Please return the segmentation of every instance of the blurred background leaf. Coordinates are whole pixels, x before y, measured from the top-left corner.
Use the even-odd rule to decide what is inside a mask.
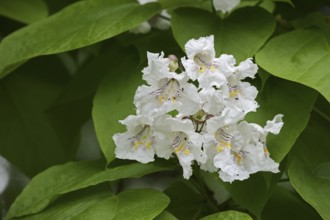
[[[33,23],[42,19],[48,16],[48,11],[46,3],[42,0],[0,0],[0,15],[13,19],[20,22],[28,24]]]

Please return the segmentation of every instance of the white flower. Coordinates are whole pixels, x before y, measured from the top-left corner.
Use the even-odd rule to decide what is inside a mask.
[[[6,159],[1,156],[0,157],[0,195],[2,194],[7,187],[10,179],[9,168],[10,164],[9,163]]]
[[[170,20],[171,17],[166,10],[162,10],[160,14],[161,15],[156,15],[149,20],[142,23],[136,27],[129,30],[129,32],[136,34],[144,34],[148,33],[151,29],[152,28],[156,28],[160,30],[165,30],[169,29],[171,25]],[[157,2],[157,0],[138,0],[139,4],[142,5],[153,2]]]
[[[142,163],[146,163],[154,161],[154,156],[157,152],[157,148],[162,148],[168,144],[165,139],[163,135],[153,130],[153,118],[148,117],[144,116],[136,116],[130,115],[125,119],[119,122],[127,126],[127,131],[123,133],[118,133],[113,136],[113,139],[116,145],[115,153],[117,158],[124,159],[136,160]]]
[[[185,49],[188,59],[182,58],[182,63],[185,68],[188,75],[192,80],[198,80],[200,88],[209,88],[214,86],[218,88],[222,85],[226,83],[226,79],[222,72],[220,71],[219,66],[215,57],[214,40],[214,36],[212,35],[207,37],[202,37],[198,39],[192,39],[188,41],[185,45]]]
[[[206,132],[207,132],[204,136],[204,148],[207,155],[207,159],[206,163],[201,165],[202,169],[212,172],[216,171],[220,168],[223,173],[229,172],[230,173],[234,172],[232,169],[235,167],[234,158],[232,151],[234,140],[239,140],[240,137],[237,128],[236,123],[232,123],[227,117],[223,116],[217,116],[212,118],[207,121]],[[236,170],[235,177],[237,173]]]
[[[231,10],[240,3],[240,0],[213,0],[213,4],[216,11],[217,11],[221,10],[223,13],[227,12]]]
[[[129,32],[136,34],[144,34],[148,33],[151,29],[151,25],[146,21],[137,26],[129,30]]]
[[[178,156],[179,162],[183,169],[183,175],[185,179],[189,179],[192,174],[192,163],[195,159],[199,163],[205,163],[206,159],[206,155],[202,150],[202,136],[195,132],[192,122],[188,119],[181,120],[173,117],[166,115],[158,119],[155,123],[155,127],[157,127],[157,130],[165,134],[167,139],[171,141],[170,147],[172,151]]]
[[[166,30],[170,28],[171,24],[170,19],[171,19],[171,15],[165,10],[162,10],[160,14],[161,15],[157,15],[150,19],[149,22],[151,26],[152,27],[161,30]]]
[[[248,178],[250,174],[262,171],[279,172],[277,163],[270,158],[269,153],[265,144],[268,131],[278,132],[283,124],[281,120],[282,115],[277,115],[272,121],[268,121],[266,126],[263,128],[256,124],[243,121],[238,124],[229,122],[227,118],[220,116],[212,118],[207,122],[207,134],[204,135],[205,144],[204,145],[208,159],[205,164],[202,164],[201,168],[208,171],[213,172],[217,171],[219,168],[219,176],[223,181],[230,182],[237,180],[243,180]]]
[[[232,114],[232,118],[242,114],[240,112],[244,113],[243,116],[249,112],[253,112],[258,108],[258,104],[255,100],[258,93],[257,89],[247,82],[240,81],[248,77],[253,79],[257,72],[258,68],[256,64],[254,64],[250,58],[242,62],[236,67],[236,61],[232,55],[228,55],[224,54],[219,59],[219,65],[221,66],[222,72],[226,75],[228,83],[227,85],[222,87],[226,102],[227,102],[226,107],[229,108]]]
[[[222,90],[218,90],[214,88],[209,88],[207,89],[202,89],[199,93],[199,95],[201,99],[203,104],[202,109],[209,114],[211,114],[215,116],[218,115],[220,115],[221,111],[225,108],[225,102],[223,92]]]
[[[140,5],[142,5],[153,2],[157,2],[157,0],[136,0],[138,1]]]
[[[142,115],[147,115],[154,117],[161,115],[176,109],[182,114],[187,115],[193,114],[200,109],[201,103],[196,87],[192,84],[188,83],[188,78],[185,73],[178,74],[169,70],[169,65],[171,61],[167,58],[163,58],[163,54],[159,55],[159,54],[148,53],[148,60],[149,66],[143,70],[143,79],[145,79],[150,86],[142,85],[137,90],[134,99],[134,103],[137,108],[137,114]]]
[[[256,155],[255,160],[255,168],[254,172],[262,171],[279,172],[278,168],[279,164],[274,161],[270,156],[268,149],[266,145],[266,140],[268,133],[278,134],[281,129],[283,125],[282,119],[283,115],[279,114],[274,117],[273,121],[267,121],[266,127],[262,128],[260,125],[253,123],[241,122],[239,125],[239,129],[240,129],[243,137],[247,140],[248,144],[245,150],[249,152],[254,151],[254,155]]]

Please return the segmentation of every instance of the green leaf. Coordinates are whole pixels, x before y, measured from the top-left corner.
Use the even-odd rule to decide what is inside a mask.
[[[262,92],[258,95],[257,100],[260,106],[257,110],[257,112],[248,114],[246,120],[252,122],[256,122],[262,126],[265,125],[267,120],[272,120],[276,114],[282,114],[284,115],[283,119],[284,125],[280,133],[277,135],[268,134],[267,139],[267,146],[269,149],[271,157],[276,161],[279,162],[284,158],[294,144],[298,137],[305,128],[309,120],[310,114],[317,97],[317,93],[309,88],[302,85],[273,77],[271,77],[267,82]]]
[[[295,6],[294,5],[291,0],[273,0],[271,1],[278,2],[282,2],[290,4],[291,6]]]
[[[207,0],[161,0],[157,1],[162,5],[162,7],[166,9],[171,8],[169,9],[180,7],[191,7],[202,8],[206,10],[211,11],[212,9],[211,1]]]
[[[250,176],[250,178],[246,180],[242,181],[236,181],[231,184],[225,182],[225,188],[230,192],[232,196],[234,201],[242,207],[250,211],[250,213],[254,214],[257,219],[260,219],[261,213],[271,194],[275,185],[280,178],[281,174],[262,173],[258,173]]]
[[[124,127],[118,122],[131,114],[135,114],[133,100],[135,92],[138,86],[142,84],[142,73],[140,73],[141,67],[137,68],[137,63],[138,59],[136,54],[132,52],[123,59],[118,61],[114,67],[110,69],[111,73],[107,76],[101,84],[94,98],[94,102],[92,114],[97,136],[100,144],[101,149],[109,164],[115,157],[114,153],[115,145],[112,139],[113,135],[118,132],[125,131]]]
[[[270,40],[263,49],[256,54],[256,61],[261,67],[273,75],[289,80],[297,82],[308,86],[317,90],[330,102],[330,90],[328,89],[330,82],[330,74],[328,66],[330,62],[330,51],[329,46],[330,38],[330,34],[327,32],[312,30],[304,30],[298,29],[281,35]]]
[[[206,209],[207,205],[197,190],[192,186],[190,182],[185,181],[181,181],[174,184],[166,190],[164,191],[166,195],[170,196],[171,202],[167,210],[171,212],[173,215],[179,219],[197,219],[201,214]]]
[[[15,73],[0,81],[0,154],[7,158],[10,162],[14,164],[27,175],[32,176],[52,165],[68,161],[70,157],[67,153],[71,146],[63,144],[57,135],[47,117],[46,112],[53,101],[60,92],[64,84],[68,81],[65,69],[55,57],[43,57],[27,63],[15,71]]]
[[[303,18],[299,18],[289,22],[295,27],[293,28],[299,29],[297,28],[302,28],[317,27],[324,29],[330,29],[330,26],[328,22],[327,17],[326,15],[320,12],[312,12],[305,17]]]
[[[130,0],[96,0],[92,1],[80,1],[67,7],[59,12],[41,21],[28,26],[17,31],[4,39],[0,45],[0,54],[2,54],[2,58],[0,61],[0,78],[6,75],[20,64],[28,59],[42,55],[58,53],[82,47],[101,41],[119,34],[136,26],[148,19],[158,12],[160,8],[157,3],[152,3],[144,5],[139,5],[138,1]]]
[[[88,161],[84,162],[72,162],[62,165],[52,167],[36,176],[18,197],[15,202],[11,207],[7,216],[7,218],[12,218],[37,213],[44,209],[49,204],[53,202],[58,197],[63,194],[84,188],[108,181],[112,181],[124,178],[138,178],[144,175],[160,171],[174,169],[173,165],[167,162],[161,161],[157,161],[157,163],[152,163],[146,164],[136,163],[124,165],[107,170],[104,170],[103,165],[100,161]]]
[[[92,58],[85,64],[79,68],[68,85],[61,92],[52,103],[51,107],[47,112],[48,117],[60,138],[69,146],[74,146],[78,144],[77,141],[80,137],[81,128],[84,123],[91,118],[91,114],[93,102],[93,98],[102,79],[104,78],[117,63],[121,59],[129,53],[135,53],[130,49],[124,48],[118,45],[118,42],[112,39],[107,42],[107,45],[110,44],[107,48],[106,52],[102,53],[97,56]],[[113,53],[113,51],[118,51],[117,53]],[[76,149],[72,147],[74,151]]]
[[[90,207],[80,214],[72,219],[77,220],[124,220],[128,219],[143,220],[152,220],[158,215],[166,208],[170,201],[168,197],[162,193],[158,191],[150,189],[139,189],[137,190],[129,190],[119,193],[118,195],[107,198],[100,202]]]
[[[283,187],[277,186],[274,190],[272,195],[266,205],[262,213],[262,219],[272,220],[297,219],[311,219],[315,220],[317,219],[321,219],[317,212],[310,207],[309,205],[289,191]]]
[[[224,211],[226,212],[221,212],[204,217],[199,220],[224,220],[222,219],[229,220],[252,220],[252,219],[248,214],[236,211]]]
[[[155,220],[177,220],[177,218],[171,214],[171,213],[167,211],[163,211],[162,213],[155,218]]]
[[[263,9],[256,7],[249,7],[236,10],[226,19],[222,20],[215,15],[203,10],[189,8],[174,10],[172,17],[172,27],[174,36],[180,46],[184,49],[184,45],[189,39],[212,35],[213,34],[215,38],[215,48],[218,55],[223,54],[221,53],[233,54],[238,61],[241,61],[254,55],[263,45],[273,32],[275,28],[275,22],[273,16]]]
[[[93,186],[91,189],[80,190],[60,197],[60,198],[48,207],[43,211],[37,214],[33,215],[26,216],[17,219],[32,220],[41,220],[45,219],[50,220],[59,220],[57,219],[66,220],[70,220],[84,211],[88,208],[94,205],[108,197],[113,194],[108,190],[96,191]]]
[[[315,174],[315,170],[322,164],[330,161],[329,135],[330,131],[330,123],[325,121],[319,116],[314,114],[309,124],[298,140],[291,154],[291,162],[289,166],[288,173],[291,183],[303,199],[316,209],[323,219],[330,219],[330,212],[329,208],[330,200],[330,181]]]
[[[315,176],[320,177],[326,179],[330,181],[330,162],[324,162],[326,163],[322,163],[318,165],[315,169],[314,174],[315,172]]]
[[[42,1],[44,0],[0,0],[0,15],[5,16],[12,19],[28,24],[35,22],[44,18],[47,17],[48,13],[47,5]]]

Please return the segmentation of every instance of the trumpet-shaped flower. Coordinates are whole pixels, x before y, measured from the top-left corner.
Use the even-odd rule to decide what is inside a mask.
[[[236,61],[232,55],[228,55],[224,54],[219,59],[219,63],[222,68],[223,73],[226,75],[227,81],[227,86],[223,87],[225,98],[227,102],[226,106],[227,106],[232,110],[232,114],[241,114],[238,112],[243,112],[245,116],[245,114],[249,112],[254,111],[258,108],[258,104],[255,100],[258,93],[257,89],[248,82],[241,82],[246,78],[254,78],[255,74],[256,74],[258,69],[257,65],[253,63],[251,59],[248,59],[242,62],[237,66],[235,67]]]
[[[116,145],[115,153],[117,158],[124,159],[136,160],[142,163],[146,163],[154,161],[154,155],[157,154],[157,150],[163,148],[168,144],[164,138],[164,135],[154,131],[153,128],[153,118],[148,117],[144,116],[136,116],[130,115],[126,119],[119,121],[123,124],[127,126],[127,131],[123,133],[118,133],[113,136],[113,139]],[[160,152],[160,158],[162,155]]]
[[[195,159],[199,163],[205,163],[206,159],[206,155],[202,150],[202,139],[201,135],[195,132],[193,124],[189,119],[179,120],[181,119],[173,118],[168,115],[164,115],[166,116],[161,117],[156,121],[155,126],[157,130],[165,134],[167,138],[171,143],[170,145],[171,153],[175,153],[177,155],[179,162],[183,169],[183,174],[184,178],[188,179],[192,174],[192,163]]]
[[[187,54],[188,59],[183,58],[182,62],[190,79],[194,80],[198,80],[200,88],[209,88],[214,86],[218,88],[226,83],[226,79],[221,70],[218,64],[218,60],[215,57],[214,40],[214,36],[212,35],[208,37],[202,37],[198,39],[192,39],[188,41],[185,45],[185,50]]]
[[[161,115],[176,109],[182,114],[188,115],[193,114],[200,108],[201,104],[197,89],[193,84],[188,83],[188,76],[184,73],[178,74],[174,72],[171,72],[169,67],[171,60],[163,57],[163,54],[159,55],[159,54],[148,53],[148,60],[149,66],[143,70],[143,78],[151,86],[144,85],[140,86],[137,90],[134,98],[134,102],[137,108],[137,114],[146,115],[153,117]]]
[[[204,137],[205,143],[205,149],[208,159],[206,163],[201,166],[202,169],[212,172],[219,170],[219,177],[224,181],[231,182],[235,180],[243,180],[248,178],[250,174],[262,171],[279,172],[277,163],[270,158],[268,150],[265,144],[268,132],[278,133],[283,123],[281,120],[282,115],[277,115],[272,121],[268,121],[266,126],[263,128],[256,124],[243,121],[238,124],[228,123],[224,117],[214,117],[209,120],[207,126],[207,133]]]

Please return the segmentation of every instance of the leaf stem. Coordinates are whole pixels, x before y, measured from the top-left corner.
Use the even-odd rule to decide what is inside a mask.
[[[330,117],[328,116],[320,110],[314,106],[313,108],[313,112],[314,111],[329,122],[330,122]]]

